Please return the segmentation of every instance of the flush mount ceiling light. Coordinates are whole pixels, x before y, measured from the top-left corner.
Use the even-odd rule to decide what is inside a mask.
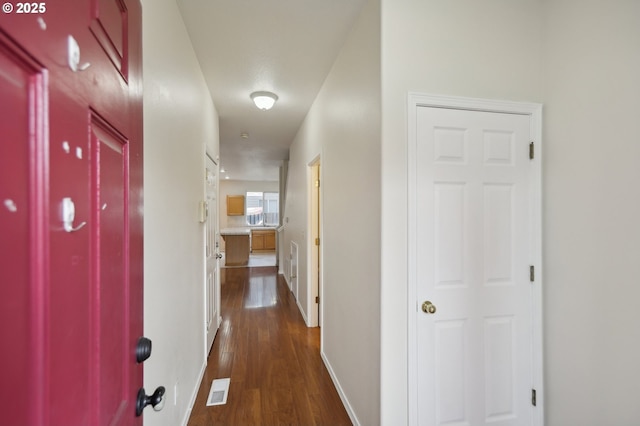
[[[258,91],[257,92],[253,92],[250,96],[253,101],[258,108],[262,110],[268,110],[272,108],[275,103],[278,99],[277,95],[273,93],[265,91]]]

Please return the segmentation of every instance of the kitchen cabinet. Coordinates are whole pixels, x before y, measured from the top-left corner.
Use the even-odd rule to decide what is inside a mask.
[[[241,216],[245,215],[245,199],[244,195],[227,195],[227,216]]]
[[[252,251],[271,251],[275,250],[276,246],[276,241],[275,230],[272,229],[268,230],[255,230],[255,229],[251,231],[251,247]]]

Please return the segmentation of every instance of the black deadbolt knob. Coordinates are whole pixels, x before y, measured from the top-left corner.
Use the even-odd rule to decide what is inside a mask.
[[[166,390],[164,386],[159,386],[154,392],[153,394],[149,396],[145,394],[145,389],[141,388],[138,392],[136,404],[136,416],[140,416],[147,405],[151,405],[155,411],[160,411],[164,406],[164,398]]]
[[[137,363],[142,363],[151,356],[152,345],[152,341],[145,337],[140,337],[137,344],[136,349],[136,359]]]

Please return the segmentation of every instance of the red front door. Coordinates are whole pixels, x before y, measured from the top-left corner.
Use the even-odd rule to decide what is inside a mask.
[[[136,362],[136,344],[142,333],[142,112],[141,83],[141,9],[139,0],[60,0],[41,3],[4,3],[0,18],[0,316],[0,425],[141,425],[141,417],[136,416],[136,394],[142,386],[142,365]]]

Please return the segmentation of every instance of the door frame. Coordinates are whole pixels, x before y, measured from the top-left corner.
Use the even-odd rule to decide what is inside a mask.
[[[318,156],[308,164],[308,174],[309,194],[308,207],[309,211],[308,226],[308,269],[308,293],[307,309],[308,327],[314,327],[321,326],[322,316],[322,266],[321,262],[322,256],[322,215],[321,211],[322,199],[322,184],[316,188],[315,180],[321,181],[321,158]],[[320,244],[315,245],[315,238],[319,238]],[[316,297],[320,301],[316,304]]]
[[[294,241],[290,241],[289,262],[289,278],[290,290],[294,293],[294,297],[299,308],[301,312],[303,311],[302,306],[299,299],[299,272],[298,268],[299,262],[299,248],[298,244]]]
[[[533,328],[533,386],[536,391],[536,407],[532,424],[542,426],[544,422],[543,351],[542,300],[542,278],[543,274],[542,255],[542,110],[542,104],[416,93],[409,91],[407,109],[407,157],[408,183],[407,248],[408,256],[407,268],[408,286],[407,290],[408,352],[407,388],[408,396],[408,425],[418,425],[418,413],[417,346],[416,341],[417,337],[416,314],[420,309],[416,296],[418,279],[415,272],[417,263],[416,253],[417,243],[415,232],[417,221],[416,207],[417,197],[416,191],[417,165],[415,161],[417,150],[417,112],[419,107],[429,107],[526,115],[530,117],[530,139],[535,145],[535,158],[531,161],[532,173],[531,191],[532,197],[531,213],[532,239],[530,250],[531,255],[530,264],[535,266],[535,279],[532,284],[533,306],[532,324]]]

